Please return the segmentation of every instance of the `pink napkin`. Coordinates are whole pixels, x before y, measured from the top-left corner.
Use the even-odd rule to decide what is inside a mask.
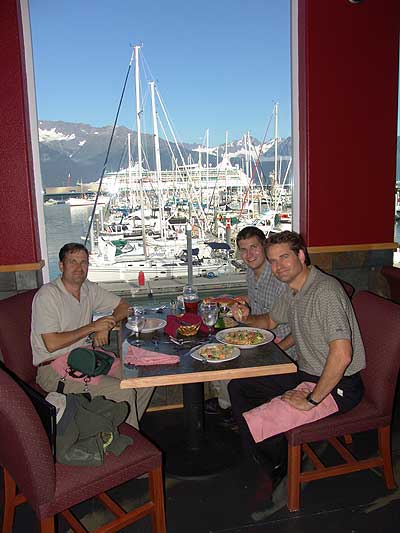
[[[178,327],[182,325],[186,325],[197,324],[203,321],[199,315],[192,313],[186,313],[181,317],[177,317],[174,315],[167,315],[167,324],[164,329],[164,331],[167,335],[176,336]],[[208,328],[205,324],[201,323],[199,330],[200,331],[208,334]]]
[[[65,370],[68,366],[67,364],[67,360],[69,353],[69,351],[53,360],[50,366],[62,377],[66,374]],[[116,358],[113,363],[111,368],[107,375],[113,377],[120,377],[120,359]],[[90,378],[90,384],[95,385],[99,383],[102,377],[103,376],[98,376]],[[67,374],[65,379],[70,379],[76,381],[84,383],[84,378],[74,378]],[[114,353],[103,350],[101,350],[111,356],[115,357]],[[90,349],[90,346],[83,346],[86,348]],[[100,350],[99,348],[96,348],[96,350]]]
[[[256,444],[272,436],[286,431],[295,427],[321,419],[338,411],[338,406],[330,393],[319,405],[314,407],[308,411],[302,411],[293,407],[279,397],[274,398],[269,402],[244,413],[243,414]],[[314,389],[316,383],[307,382],[303,382],[294,389],[304,389],[309,392]]]
[[[128,348],[124,361],[125,360],[126,363],[130,363],[139,366],[152,365],[169,364],[176,364],[180,362],[180,357],[173,355],[169,355],[156,352],[149,351],[141,348],[130,345]]]

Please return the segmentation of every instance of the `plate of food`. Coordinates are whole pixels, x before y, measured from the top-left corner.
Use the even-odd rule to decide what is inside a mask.
[[[258,328],[246,327],[237,327],[221,331],[216,334],[216,339],[222,343],[239,347],[241,349],[249,349],[271,342],[276,336],[268,330]]]
[[[210,363],[220,363],[229,361],[239,357],[241,351],[237,347],[225,344],[215,343],[212,343],[199,347],[198,346],[192,349],[189,353],[191,357],[202,362],[206,361]]]
[[[156,331],[165,327],[167,323],[166,320],[157,318],[146,318],[144,324],[143,328],[140,333],[150,333]],[[125,324],[127,328],[130,329],[129,324]]]

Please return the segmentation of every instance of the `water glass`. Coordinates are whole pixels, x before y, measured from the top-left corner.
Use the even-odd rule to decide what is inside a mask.
[[[202,303],[200,307],[200,315],[202,318],[204,324],[208,326],[209,332],[208,338],[211,339],[212,333],[211,335],[212,328],[216,323],[218,319],[219,309],[218,304],[213,302],[208,303]]]
[[[198,310],[199,297],[197,289],[191,285],[186,285],[183,289],[183,294],[182,292],[184,303],[186,313],[187,312],[197,314]]]
[[[141,346],[143,343],[139,340],[139,336],[144,326],[145,320],[145,312],[143,306],[133,306],[128,309],[127,324],[128,329],[130,329],[134,332],[136,336],[136,340],[134,344],[136,346]]]

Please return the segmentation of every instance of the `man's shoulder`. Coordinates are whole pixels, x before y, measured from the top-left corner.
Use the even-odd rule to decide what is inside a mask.
[[[35,299],[40,299],[57,295],[62,293],[62,289],[60,286],[60,278],[58,278],[54,280],[44,284],[40,287],[35,296]]]
[[[311,267],[313,268],[312,272],[314,277],[313,282],[317,285],[323,289],[331,290],[329,289],[337,290],[342,288],[340,282],[333,276],[322,271],[316,267]]]
[[[324,300],[340,300],[341,298],[346,296],[345,290],[340,283],[336,278],[322,271],[315,267],[313,267],[313,278],[309,288],[310,288],[311,293],[318,297],[324,298]]]
[[[93,295],[102,294],[113,294],[107,290],[100,286],[100,285],[87,279],[82,283],[82,288],[88,293]]]

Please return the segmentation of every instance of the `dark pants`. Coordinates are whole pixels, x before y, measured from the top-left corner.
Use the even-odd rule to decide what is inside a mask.
[[[296,373],[231,380],[228,386],[233,415],[238,423],[244,455],[248,457],[260,454],[264,455],[272,466],[278,464],[286,454],[286,440],[283,434],[274,436],[256,445],[242,414],[247,411],[265,403],[289,390],[293,389],[303,381],[318,382],[319,377],[300,371]],[[363,388],[360,373],[349,376],[345,376],[332,391],[332,395],[338,405],[339,413],[343,413],[355,407],[362,398]]]

